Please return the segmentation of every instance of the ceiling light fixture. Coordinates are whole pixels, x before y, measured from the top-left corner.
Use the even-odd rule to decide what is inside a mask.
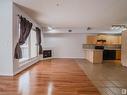
[[[111,29],[114,30],[119,30],[123,31],[127,30],[127,29],[126,25],[112,25]]]
[[[51,33],[57,33],[56,29],[53,28],[49,26],[47,27],[48,29],[48,31],[46,32]]]
[[[65,0],[60,0],[56,2],[56,6],[59,7],[64,1]]]
[[[91,27],[87,27],[87,31],[93,29]]]
[[[50,31],[54,29],[52,27],[48,27],[48,31]]]

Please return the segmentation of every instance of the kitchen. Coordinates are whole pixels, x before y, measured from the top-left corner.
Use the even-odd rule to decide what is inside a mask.
[[[87,36],[87,40],[86,44],[83,44],[83,48],[85,53],[85,59],[86,59],[92,63],[103,63],[105,61],[120,61],[121,59],[121,35],[119,34],[95,34],[93,35],[89,35]]]

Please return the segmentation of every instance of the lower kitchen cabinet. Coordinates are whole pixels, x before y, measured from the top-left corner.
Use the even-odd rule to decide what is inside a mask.
[[[116,60],[121,60],[121,50],[116,50]]]

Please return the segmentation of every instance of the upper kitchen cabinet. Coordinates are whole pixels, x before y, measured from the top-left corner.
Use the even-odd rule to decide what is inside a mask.
[[[87,44],[96,44],[97,40],[97,37],[93,35],[89,35],[91,36],[87,36]]]
[[[104,34],[106,35],[99,34],[97,35],[93,35],[87,36],[87,44],[97,44],[98,42],[101,43],[101,42],[106,45],[119,44],[121,44],[121,35],[108,35]]]

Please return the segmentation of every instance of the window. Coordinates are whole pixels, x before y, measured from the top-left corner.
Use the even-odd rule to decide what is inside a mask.
[[[31,30],[30,34],[26,41],[23,45],[21,45],[22,54],[22,58],[18,60],[20,61],[18,62],[22,62],[30,59],[38,56],[38,49],[36,35],[36,31],[32,29]],[[19,31],[20,31],[20,23],[19,25]],[[20,36],[20,32],[19,32],[19,36]]]
[[[32,30],[31,30],[30,37],[30,58],[33,58],[37,56],[38,55],[38,51],[37,53],[38,49],[36,35],[36,31]]]
[[[22,51],[22,57],[23,58],[19,59],[19,63],[20,62],[30,59],[30,53],[29,55],[30,45],[30,36],[29,36],[26,41],[25,44],[24,44],[20,46]]]

